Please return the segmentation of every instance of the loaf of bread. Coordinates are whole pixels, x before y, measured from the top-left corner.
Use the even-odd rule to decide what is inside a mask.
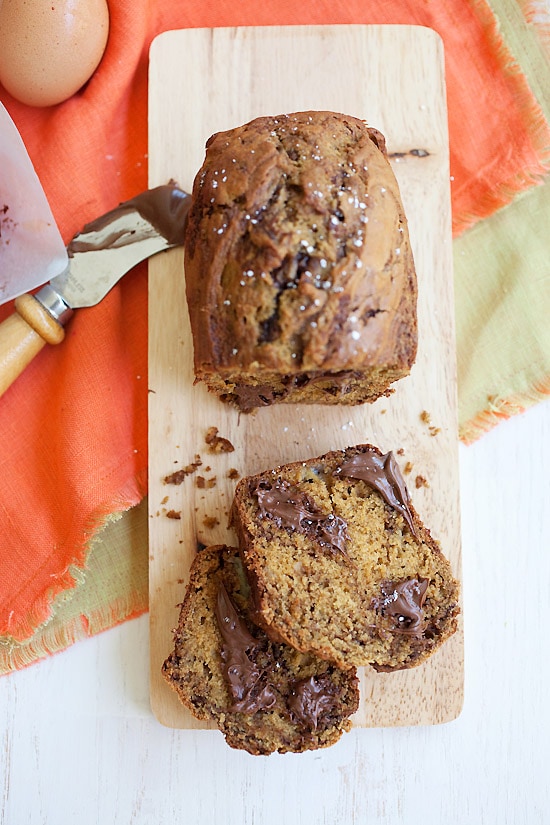
[[[237,485],[231,517],[254,598],[254,618],[272,639],[284,642],[303,652],[312,653],[341,667],[369,665],[382,672],[416,666],[432,654],[456,629],[459,610],[459,585],[438,545],[413,508],[402,476],[392,452],[383,455],[376,447],[365,444],[244,478]]]
[[[417,283],[408,230],[398,186],[386,154],[384,136],[357,118],[331,112],[312,111],[256,119],[244,125],[212,136],[207,143],[205,162],[195,178],[185,240],[185,278],[194,348],[195,376],[222,399],[245,411],[279,402],[354,404],[372,401],[391,392],[391,384],[409,374],[417,349]]]
[[[174,635],[174,649],[163,665],[163,676],[196,718],[213,720],[232,747],[246,750],[252,754],[268,754],[272,752],[299,752],[332,745],[351,725],[349,717],[357,709],[359,699],[357,677],[353,666],[342,670],[312,655],[300,653],[287,645],[271,641],[250,619],[250,592],[237,549],[216,546],[200,550],[192,564],[189,582]]]

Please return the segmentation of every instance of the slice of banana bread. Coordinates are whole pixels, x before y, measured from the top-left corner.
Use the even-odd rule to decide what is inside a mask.
[[[420,664],[454,632],[457,625],[459,586],[445,557],[414,509],[393,453],[382,454],[375,446],[363,444],[306,461],[290,464],[241,480],[237,486],[232,511],[232,522],[238,535],[240,550],[254,596],[255,619],[272,639],[286,642],[301,651],[313,653],[341,667],[371,665],[378,670],[396,670]]]
[[[247,750],[250,754],[268,754],[272,752],[299,752],[332,745],[351,727],[350,716],[357,709],[359,698],[357,676],[353,667],[342,670],[312,655],[298,652],[287,645],[271,641],[250,619],[250,591],[237,549],[214,545],[199,552],[193,562],[189,583],[174,636],[174,649],[163,665],[163,675],[182,701],[198,719],[213,719],[231,747]]]

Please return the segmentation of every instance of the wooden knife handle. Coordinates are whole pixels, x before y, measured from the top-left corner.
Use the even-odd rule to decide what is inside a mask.
[[[31,295],[25,294],[16,298],[15,303],[16,312],[0,324],[0,395],[2,395],[46,344],[58,344],[64,339],[65,335],[64,329],[43,306],[40,302]]]

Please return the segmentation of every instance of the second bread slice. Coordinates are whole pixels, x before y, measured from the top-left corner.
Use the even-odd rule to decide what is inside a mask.
[[[310,652],[342,667],[371,665],[378,670],[395,670],[418,665],[429,656],[457,629],[459,587],[447,560],[411,505],[406,487],[392,452],[384,455],[375,446],[364,444],[302,462],[289,464],[258,475],[242,479],[237,486],[231,517],[238,536],[240,550],[254,594],[255,618],[272,638],[284,641],[301,651]]]

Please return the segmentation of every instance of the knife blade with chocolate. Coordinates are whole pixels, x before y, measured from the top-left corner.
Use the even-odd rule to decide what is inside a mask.
[[[5,391],[46,344],[58,344],[64,339],[64,326],[77,308],[93,306],[100,302],[115,284],[138,263],[160,252],[183,244],[186,220],[191,198],[174,183],[170,183],[142,193],[88,224],[67,245],[68,263],[63,272],[52,279],[36,293],[19,295],[15,300],[15,313],[0,324],[0,395]]]

